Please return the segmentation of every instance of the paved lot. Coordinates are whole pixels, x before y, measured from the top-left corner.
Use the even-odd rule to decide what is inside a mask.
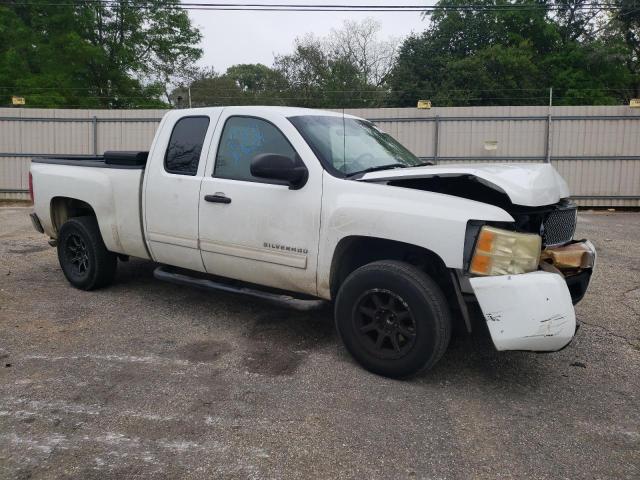
[[[88,294],[71,288],[60,273],[55,251],[29,225],[26,208],[0,208],[0,478],[312,478],[640,478],[640,213],[583,213],[579,235],[591,238],[599,249],[599,265],[590,293],[576,311],[583,325],[575,342],[562,352],[547,355],[495,352],[485,338],[458,339],[435,369],[411,381],[394,381],[374,376],[356,366],[336,340],[330,312],[298,313],[246,298],[159,283],[152,278],[153,263],[134,261],[120,265],[117,286]]]

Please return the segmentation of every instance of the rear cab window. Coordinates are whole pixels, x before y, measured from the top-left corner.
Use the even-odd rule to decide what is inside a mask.
[[[203,145],[210,121],[208,116],[193,116],[180,118],[174,125],[165,154],[164,165],[165,170],[169,173],[183,175],[195,176],[197,172]]]

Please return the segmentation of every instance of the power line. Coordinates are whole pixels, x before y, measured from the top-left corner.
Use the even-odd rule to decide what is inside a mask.
[[[164,5],[160,8],[187,10],[221,11],[282,12],[406,12],[420,13],[439,11],[534,11],[538,10],[553,11],[566,9],[566,5],[556,4],[513,4],[497,5],[475,4],[453,5],[385,5],[307,4],[257,3],[203,3],[183,2],[169,5]],[[19,0],[4,5],[43,7],[72,7],[85,6],[124,7],[132,9],[146,9],[159,8],[156,4],[145,3],[133,5],[128,3],[124,4],[116,0],[82,0],[72,3],[36,3]],[[575,6],[576,10],[586,11],[593,10],[620,10],[622,6],[603,3],[593,3]]]
[[[56,92],[72,91],[89,92],[94,92],[100,88],[96,87],[30,87],[22,88],[18,86],[0,86],[0,90],[7,90],[24,94],[41,95],[46,95],[48,90]],[[548,87],[541,87],[537,88],[512,88],[478,89],[469,88],[465,89],[420,89],[418,93],[423,94],[431,93],[438,94],[445,92],[527,92],[548,91]],[[294,86],[283,86],[282,90],[272,89],[268,89],[257,91],[244,91],[232,88],[214,88],[191,86],[191,92],[207,91],[224,92],[236,92],[240,95],[272,94],[283,93],[289,90],[298,88]],[[377,90],[349,89],[332,90],[320,89],[323,93],[364,93],[381,94],[414,93],[416,90],[389,90],[385,89]],[[567,88],[568,90],[575,91],[598,92],[602,91],[619,92],[631,92],[635,91],[634,89],[616,88]],[[85,96],[85,98],[125,98],[116,95],[112,96],[99,96],[89,97]],[[174,88],[176,90],[188,89],[188,87],[179,86]],[[128,98],[149,98],[145,96],[129,96]],[[45,92],[34,91],[36,90],[45,90]]]

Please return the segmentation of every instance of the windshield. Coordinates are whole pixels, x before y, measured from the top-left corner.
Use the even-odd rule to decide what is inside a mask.
[[[422,161],[389,135],[367,121],[357,119],[329,116],[296,116],[289,119],[325,165],[334,170],[346,175],[351,175],[362,172],[388,168],[397,168],[422,165]]]

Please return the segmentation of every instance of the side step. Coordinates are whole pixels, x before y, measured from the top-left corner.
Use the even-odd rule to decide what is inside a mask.
[[[273,293],[252,288],[242,285],[235,285],[219,282],[204,278],[199,278],[177,272],[169,267],[163,266],[159,266],[154,271],[154,277],[159,280],[179,285],[192,286],[208,290],[222,291],[232,293],[240,294],[262,299],[276,304],[302,311],[318,310],[326,306],[327,302],[319,299],[299,299],[288,295]]]

